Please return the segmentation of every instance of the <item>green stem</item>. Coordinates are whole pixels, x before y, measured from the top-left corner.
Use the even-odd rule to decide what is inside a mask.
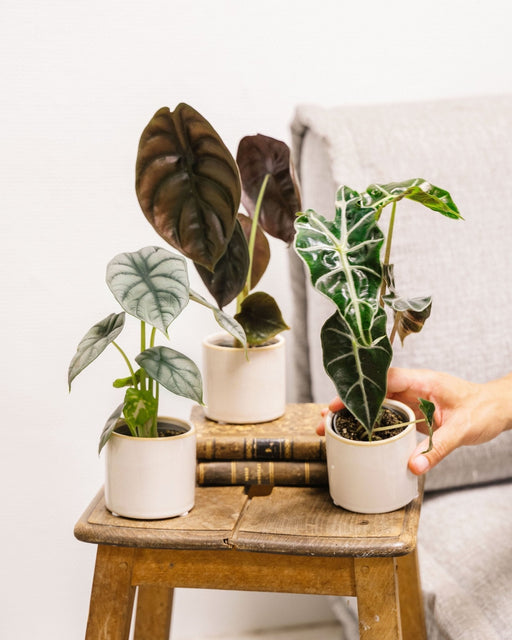
[[[408,426],[410,424],[416,424],[421,422],[425,422],[425,419],[421,418],[423,419],[417,419],[413,421],[409,421],[396,424],[381,427],[377,427],[372,430],[373,432],[386,431],[392,429]]]
[[[252,220],[251,231],[248,244],[249,254],[249,266],[247,278],[243,291],[237,296],[236,306],[239,313],[243,300],[248,296],[251,287],[252,268],[253,266],[254,250],[258,226],[258,222],[264,195],[271,174],[266,174],[261,185],[256,204]]]
[[[160,387],[159,383],[155,381],[155,388],[154,395],[156,402],[156,410],[153,421],[151,433],[151,437],[158,437],[158,416],[159,394],[159,387]]]
[[[146,323],[143,321],[141,321],[140,330],[140,352],[142,353],[146,348]],[[141,385],[141,390],[146,390],[146,376],[144,371],[142,368],[140,377]]]
[[[392,329],[390,333],[390,342],[392,346],[397,332],[400,321],[403,315],[403,313],[399,311],[396,311],[395,314],[394,321]]]
[[[137,382],[136,378],[135,373],[128,358],[122,348],[114,341],[112,343],[118,350],[122,356],[129,369],[131,377],[132,377],[132,381],[134,388],[137,388]]]
[[[396,205],[396,200],[393,204],[390,219],[387,236],[385,252],[383,263],[383,266],[388,266],[390,262],[391,248],[395,221]],[[383,277],[379,299],[379,306],[384,307],[383,298],[386,292],[386,283]]]

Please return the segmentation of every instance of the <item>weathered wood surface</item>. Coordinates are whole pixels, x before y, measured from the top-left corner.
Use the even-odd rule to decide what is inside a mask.
[[[364,515],[348,512],[333,505],[326,489],[318,488],[274,487],[269,495],[251,497],[240,487],[198,487],[196,491],[196,505],[187,516],[164,520],[144,521],[115,517],[105,508],[103,494],[98,494],[75,528],[76,538],[87,542],[153,548],[196,549],[224,549],[232,547],[241,550],[302,555],[348,556],[398,556],[414,551],[422,496],[403,509],[387,514]]]
[[[137,592],[137,603],[134,636],[134,640],[169,640],[172,613],[173,595],[173,589],[163,586],[152,584],[138,586]]]
[[[155,548],[225,548],[240,515],[249,499],[242,487],[213,487],[206,489],[197,487],[195,507],[185,516],[161,520],[137,520],[118,517],[113,515],[106,509],[102,491],[98,494],[75,527],[75,536],[84,542]]]
[[[425,618],[417,553],[415,549],[413,552],[405,556],[397,557],[397,568],[402,626],[403,640],[427,640],[425,622]]]

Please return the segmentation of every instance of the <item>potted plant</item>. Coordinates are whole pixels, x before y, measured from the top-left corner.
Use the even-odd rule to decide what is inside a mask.
[[[126,367],[127,376],[114,381],[114,387],[125,389],[123,402],[110,415],[100,437],[99,452],[106,446],[105,502],[108,509],[121,516],[147,519],[177,516],[190,510],[194,503],[196,456],[194,427],[190,422],[175,418],[159,417],[158,410],[160,387],[202,404],[202,383],[200,371],[191,359],[174,349],[155,344],[157,330],[166,337],[170,325],[191,300],[212,308],[219,323],[239,340],[244,341],[244,334],[238,323],[190,289],[186,262],[183,257],[158,247],[145,247],[136,252],[119,254],[108,263],[105,282],[124,311],[111,314],[93,326],[80,341],[68,371],[68,385],[111,344],[118,350]],[[125,325],[126,313],[140,321],[140,352],[135,358],[137,369],[117,340]]]
[[[263,135],[247,136],[240,141],[236,161],[218,134],[207,120],[190,106],[182,103],[172,112],[167,108],[159,109],[145,128],[140,138],[136,168],[136,193],[145,216],[162,238],[194,263],[206,287],[221,309],[236,299],[236,319],[246,331],[248,349],[225,333],[209,336],[204,340],[203,361],[207,416],[218,421],[241,423],[265,421],[279,417],[285,411],[285,366],[284,341],[280,333],[288,328],[274,299],[263,291],[251,292],[265,271],[270,259],[270,251],[266,233],[290,244],[293,237],[295,213],[300,210],[300,198],[291,163],[289,149],[285,143]],[[248,215],[238,212],[241,199]]]
[[[419,331],[430,313],[431,298],[404,298],[397,293],[390,256],[397,203],[404,198],[415,201],[450,218],[462,218],[449,193],[421,179],[412,179],[404,182],[370,186],[363,194],[344,186],[339,188],[336,198],[336,214],[334,220],[328,220],[311,210],[299,215],[296,221],[295,249],[308,266],[314,287],[334,303],[337,308],[322,327],[321,334],[324,368],[332,380],[345,407],[340,414],[329,415],[326,421],[326,441],[330,492],[335,503],[348,509],[366,513],[390,511],[406,505],[417,494],[417,480],[407,468],[407,461],[416,445],[414,414],[407,406],[388,401],[384,404],[388,371],[392,357],[392,345],[387,333],[386,306],[393,311],[391,339],[398,333],[403,341],[409,333]],[[392,204],[384,258],[380,254],[385,237],[378,225],[383,209]],[[420,399],[420,405],[432,435],[433,404]],[[397,414],[394,426],[379,423],[382,417],[388,420]]]

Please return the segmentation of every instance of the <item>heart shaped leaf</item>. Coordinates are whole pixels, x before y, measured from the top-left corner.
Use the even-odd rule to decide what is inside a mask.
[[[252,136],[246,136],[240,141],[237,153],[237,161],[242,182],[242,201],[250,216],[253,216],[261,187],[267,174],[270,175],[265,191],[258,221],[267,233],[288,243],[292,241],[294,234],[294,223],[295,215],[301,208],[299,188],[296,181],[288,147],[285,143],[270,137],[259,134]]]
[[[363,197],[364,206],[370,206],[379,210],[389,204],[405,198],[415,201],[450,218],[457,219],[462,219],[457,207],[448,192],[431,184],[425,180],[419,178],[405,181],[380,185],[374,184],[370,185]]]
[[[246,297],[242,303],[240,312],[234,316],[243,328],[247,337],[247,343],[251,346],[255,346],[263,344],[279,333],[290,328],[283,319],[279,308],[273,297],[263,292],[256,292]]]
[[[254,247],[250,285],[250,290],[255,287],[265,272],[270,260],[270,248],[268,240],[260,225],[257,224]],[[248,245],[249,244],[253,223],[252,219],[245,215],[239,213],[238,218],[240,223]]]
[[[193,261],[211,270],[224,253],[233,232],[240,202],[241,190],[238,168],[232,156],[216,131],[206,119],[189,105],[181,103],[172,113],[166,106],[157,111],[141,135],[136,165],[136,193],[145,216],[162,238]]]
[[[68,384],[70,389],[73,379],[102,353],[109,344],[113,342],[123,329],[125,321],[125,312],[117,314],[111,314],[96,324],[87,332],[78,345],[77,350],[69,366],[68,373]]]
[[[186,264],[184,258],[158,247],[146,247],[136,252],[119,254],[111,260],[107,266],[106,281],[115,298],[126,312],[158,329],[166,336],[168,327],[188,303],[189,297],[188,290],[189,284]]]
[[[98,450],[98,454],[100,454],[103,448],[111,436],[123,411],[124,402],[119,405],[109,417],[105,425],[100,437],[99,445]]]
[[[226,251],[215,266],[213,272],[198,264],[194,264],[205,286],[221,308],[228,304],[241,292],[244,287],[249,267],[249,252],[245,235],[239,222],[237,221],[234,232],[229,243]]]
[[[193,361],[183,354],[164,346],[156,346],[145,350],[134,359],[146,371],[149,376],[174,394],[188,398],[202,404],[202,381],[200,371]]]
[[[356,334],[337,310],[324,324],[321,331],[321,338],[323,353],[323,361],[325,369],[334,383],[338,393],[349,410],[365,428],[371,438],[373,428],[386,394],[387,374],[392,359],[392,348],[386,333],[386,316],[383,310],[379,308],[369,328],[369,343]]]
[[[190,299],[212,310],[217,323],[227,332],[234,337],[237,342],[241,344],[244,348],[247,347],[247,340],[243,327],[234,318],[229,315],[208,302],[204,297],[190,289]]]

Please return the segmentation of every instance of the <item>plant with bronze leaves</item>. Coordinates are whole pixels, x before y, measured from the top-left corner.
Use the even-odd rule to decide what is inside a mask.
[[[236,162],[219,135],[207,120],[188,104],[180,103],[172,113],[167,107],[158,110],[145,128],[140,139],[136,167],[136,193],[145,216],[160,236],[194,263],[205,285],[221,309],[236,298],[237,310],[236,318],[244,328],[249,346],[261,344],[288,328],[274,299],[263,292],[250,293],[266,270],[271,255],[266,233],[289,243],[293,239],[295,213],[300,210],[300,196],[290,159],[290,151],[285,143],[263,135],[247,136],[240,141]],[[249,215],[238,213],[241,200]]]

